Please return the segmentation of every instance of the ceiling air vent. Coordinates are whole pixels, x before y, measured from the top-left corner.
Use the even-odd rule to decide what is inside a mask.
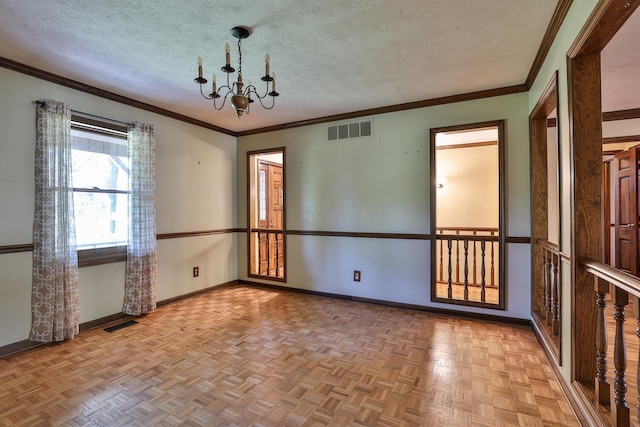
[[[328,126],[327,131],[327,141],[333,141],[371,137],[373,134],[372,119],[366,119],[368,120]]]

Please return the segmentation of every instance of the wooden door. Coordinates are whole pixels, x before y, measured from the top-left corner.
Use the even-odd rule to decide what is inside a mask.
[[[269,275],[281,276],[283,267],[283,235],[281,231],[283,228],[283,204],[284,200],[283,175],[282,166],[273,164],[269,164],[269,210],[268,214],[269,222],[269,228],[273,230],[279,230],[279,232],[272,234],[269,243],[270,247],[269,254]]]
[[[638,276],[638,237],[637,233],[638,225],[638,199],[637,195],[638,183],[638,157],[636,147],[616,154],[614,158],[614,174],[615,184],[614,191],[615,267]]]
[[[283,182],[283,169],[281,165],[263,161],[259,161],[258,189],[259,193],[258,212],[258,227],[264,231],[258,233],[259,239],[259,274],[282,277],[284,272],[283,224],[284,191]]]

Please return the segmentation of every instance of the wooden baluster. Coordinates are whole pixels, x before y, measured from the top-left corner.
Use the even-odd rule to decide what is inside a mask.
[[[458,229],[456,232],[456,283],[460,283],[460,276],[459,255],[459,251],[460,253],[459,246],[459,236],[460,232]]]
[[[443,266],[443,241],[441,238],[439,242],[440,244],[440,270],[439,272],[440,280],[438,281],[443,282],[443,275],[444,271]]]
[[[597,312],[596,319],[596,364],[597,372],[595,382],[595,392],[596,398],[599,404],[606,406],[610,406],[610,385],[607,378],[607,372],[608,368],[607,355],[608,337],[607,332],[605,310],[606,312],[606,295],[609,290],[609,284],[604,280],[594,276],[594,286],[596,294],[596,308]]]
[[[477,276],[476,251],[476,245],[477,243],[474,239],[473,244],[473,280],[472,282],[474,285],[478,283],[477,280]],[[474,238],[477,234],[477,232],[475,229],[473,233]]]
[[[276,277],[280,277],[280,243],[278,240],[279,233],[274,233],[273,236],[276,241],[276,258],[275,256],[276,264]]]
[[[261,270],[262,267],[261,262],[261,250],[262,252],[261,243],[261,236],[259,232],[257,234],[258,247],[257,264],[257,274],[261,274],[262,271]]]
[[[545,307],[546,309],[545,316],[548,327],[552,325],[552,301],[551,303],[552,295],[552,277],[553,273],[551,256],[547,250],[547,267],[546,274],[547,272],[546,289],[546,294]]]
[[[542,248],[542,276],[541,291],[540,312],[540,316],[543,317],[546,311],[546,301],[547,297],[546,293],[547,285],[547,277],[548,279],[547,271],[546,252],[544,248]]]
[[[494,261],[494,248],[495,242],[492,241],[491,244],[491,257],[490,255],[491,261],[491,286],[494,287],[495,285],[495,280]],[[492,231],[490,236],[494,236],[494,232]]]
[[[481,302],[486,302],[486,294],[485,267],[485,256],[486,240],[485,242],[484,240],[480,242],[481,246]]]
[[[448,298],[452,300],[452,242],[451,238],[447,238],[448,246]]]
[[[468,243],[469,243],[468,239],[465,239],[463,243],[464,249],[464,300],[468,302],[469,296],[468,275],[469,275],[468,266],[469,262],[468,261]]]
[[[614,388],[614,405],[613,409],[615,425],[625,427],[630,426],[630,411],[626,399],[627,392],[626,373],[626,366],[627,364],[624,334],[625,308],[628,303],[628,293],[625,291],[616,287],[613,294],[614,317],[616,325],[614,348],[614,369],[615,373]]]
[[[271,269],[271,244],[270,233],[266,232],[268,233],[265,233],[266,237],[266,260],[267,258],[266,275],[270,277]]]
[[[553,335],[557,336],[559,335],[560,319],[560,301],[559,278],[559,264],[560,260],[558,255],[553,257],[553,274],[552,295],[551,299],[552,303],[552,331]]]

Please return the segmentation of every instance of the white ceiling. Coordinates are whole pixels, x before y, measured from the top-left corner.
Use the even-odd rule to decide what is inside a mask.
[[[301,0],[227,2],[219,0],[117,0],[0,1],[0,56],[40,69],[234,131],[241,131],[379,107],[520,84],[525,82],[558,0]],[[225,41],[232,45],[232,63],[238,60],[236,41],[228,32],[235,25],[251,26],[253,34],[243,42],[243,76],[257,83],[264,72],[264,53],[271,55],[271,69],[277,73],[279,98],[274,109],[269,111],[254,107],[250,115],[237,120],[230,106],[215,112],[210,102],[202,98],[195,83],[198,55],[204,60],[204,77],[209,79],[213,71],[221,80]]]
[[[640,50],[637,45],[640,40],[640,8],[638,8],[603,50],[601,56],[602,78],[602,108],[603,112],[640,108]]]

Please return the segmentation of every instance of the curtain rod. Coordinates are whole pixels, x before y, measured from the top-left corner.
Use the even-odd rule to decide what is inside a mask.
[[[131,122],[126,122],[114,119],[104,117],[71,109],[70,111],[75,114],[85,116],[90,118],[94,118],[115,123],[124,125],[128,126],[132,126],[135,124]],[[44,101],[40,100],[36,100],[32,103],[40,105],[44,105]]]

